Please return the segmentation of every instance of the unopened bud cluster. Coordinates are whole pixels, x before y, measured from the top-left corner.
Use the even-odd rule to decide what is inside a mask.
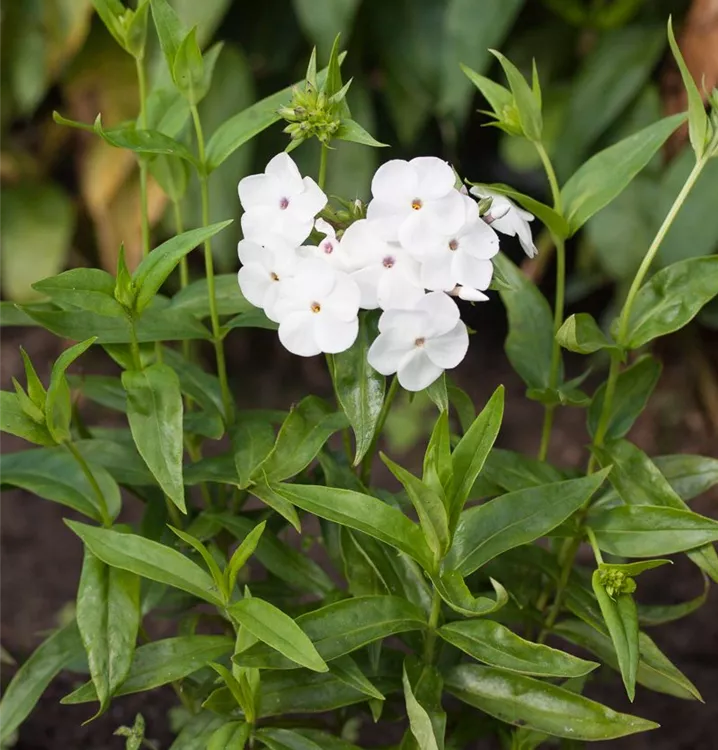
[[[297,144],[312,137],[316,137],[322,144],[328,144],[336,134],[341,124],[340,109],[340,102],[334,97],[328,97],[307,80],[302,88],[294,86],[292,98],[288,105],[281,108],[278,112],[281,117],[290,123],[284,130]]]
[[[612,598],[619,594],[632,594],[636,589],[636,582],[624,572],[615,568],[608,568],[601,571],[600,576],[600,581],[609,596]]]

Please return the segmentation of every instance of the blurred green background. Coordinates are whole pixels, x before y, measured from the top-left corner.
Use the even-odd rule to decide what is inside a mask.
[[[482,99],[459,68],[459,62],[503,80],[488,47],[499,48],[526,72],[535,57],[543,86],[545,131],[560,180],[564,181],[589,154],[669,113],[685,108],[682,88],[667,50],[665,22],[672,12],[687,63],[709,91],[718,81],[718,3],[714,0],[335,0],[174,0],[173,4],[188,25],[197,24],[202,45],[225,39],[210,93],[200,106],[206,134],[247,105],[301,78],[313,44],[324,62],[337,32],[348,52],[343,76],[355,78],[348,98],[355,118],[392,149],[378,150],[341,142],[330,156],[328,193],[367,198],[370,177],[381,159],[436,153],[452,161],[462,175],[473,180],[507,182],[540,198],[549,198],[539,163],[531,144],[486,127]],[[120,242],[124,242],[131,260],[139,255],[138,175],[133,155],[106,145],[91,134],[59,127],[52,120],[52,111],[91,123],[99,112],[106,127],[138,115],[134,61],[117,46],[94,13],[90,0],[5,0],[2,9],[1,205],[3,298],[24,303],[36,298],[30,283],[74,265],[96,265],[113,270]],[[691,166],[692,155],[680,133],[615,202],[591,220],[572,247],[569,303],[603,288],[623,290]],[[660,264],[717,251],[718,240],[718,162],[711,162],[660,250]],[[243,175],[261,170],[270,156],[284,148],[288,139],[277,125],[238,150],[211,177],[211,221],[238,217],[237,183]],[[165,197],[155,183],[149,193],[155,240],[173,232]],[[235,270],[239,222],[213,243],[221,271]],[[159,85],[165,73],[155,38],[146,61],[151,81]],[[199,224],[199,194],[195,186],[184,201],[185,226]],[[317,152],[310,143],[293,153],[307,174],[316,172]],[[540,281],[552,257],[548,251],[526,270]],[[703,321],[718,324],[716,303],[703,314]]]

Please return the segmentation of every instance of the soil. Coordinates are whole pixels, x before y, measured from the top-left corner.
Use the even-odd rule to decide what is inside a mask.
[[[81,563],[81,544],[60,520],[73,513],[22,491],[7,491],[2,496],[2,646],[21,663],[39,642],[41,632],[55,626],[57,613],[73,601]],[[633,712],[663,724],[661,730],[612,742],[615,750],[714,750],[718,711],[718,601],[713,590],[706,605],[688,618],[653,630],[651,634],[672,661],[694,682],[708,703],[684,702],[639,688],[635,705],[629,706],[616,674],[605,673],[591,683],[586,693],[620,710]],[[87,706],[61,706],[57,701],[74,687],[73,677],[64,674],[54,681],[20,731],[16,750],[121,750],[124,740],[111,734],[121,724],[131,725],[138,710],[147,721],[147,736],[164,749],[172,742],[166,712],[176,701],[170,689],[114,700],[108,714],[82,728],[81,723],[88,718]],[[695,390],[695,381],[683,338],[674,337],[662,352],[665,374],[649,408],[632,430],[631,439],[651,453],[682,452],[718,456],[716,433]],[[524,387],[508,366],[500,346],[504,336],[503,312],[498,301],[483,306],[481,318],[466,321],[479,332],[473,338],[469,357],[456,374],[458,382],[481,405],[500,382],[507,387],[507,406],[498,445],[534,454],[542,408],[523,399]],[[283,351],[270,332],[253,332],[228,339],[230,372],[241,374],[242,384],[233,384],[239,406],[285,407],[308,391],[330,397],[331,391],[321,359],[301,360]],[[33,329],[3,329],[1,388],[11,388],[11,376],[21,377],[20,342],[27,348],[44,379],[63,344],[45,332]],[[641,597],[649,603],[673,603],[687,600],[699,594],[701,583],[695,569],[681,557],[670,570],[641,578]],[[577,466],[585,462],[585,432],[583,411],[563,408],[557,415],[551,457],[556,465]],[[87,372],[113,372],[102,352],[93,350],[82,360]],[[718,492],[712,492],[693,502],[695,511],[718,517]],[[388,735],[377,736],[368,719],[359,744],[368,747],[389,741]],[[3,435],[3,453],[24,449],[23,441]],[[2,665],[3,685],[9,680],[15,668]],[[413,454],[401,459],[409,465],[420,460]]]

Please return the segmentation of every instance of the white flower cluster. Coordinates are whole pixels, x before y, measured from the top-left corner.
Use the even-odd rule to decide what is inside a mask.
[[[264,174],[248,176],[238,183],[239,198],[245,211],[241,221],[244,238],[239,244],[239,285],[245,297],[279,325],[279,339],[290,352],[302,356],[343,352],[353,345],[358,332],[358,310],[382,308],[378,335],[368,351],[368,363],[384,376],[396,373],[402,387],[411,391],[422,390],[464,358],[468,348],[468,333],[453,296],[472,301],[484,301],[493,273],[491,258],[500,250],[496,231],[517,236],[529,257],[536,253],[527,222],[534,218],[502,196],[472,187],[474,195],[493,198],[490,212],[482,219],[476,201],[455,187],[456,177],[450,165],[436,157],[419,157],[410,161],[392,160],[381,166],[374,175],[366,217],[352,222],[339,238],[330,223],[317,216],[327,205],[327,197],[310,177],[302,177],[294,161],[284,152],[269,161]],[[324,238],[316,245],[303,245],[314,228]]]

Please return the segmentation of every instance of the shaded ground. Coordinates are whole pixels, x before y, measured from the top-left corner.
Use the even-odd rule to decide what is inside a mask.
[[[68,510],[20,491],[2,493],[2,645],[21,662],[39,642],[38,633],[55,625],[54,614],[73,601],[81,563],[81,544],[60,520],[71,514]],[[662,730],[613,742],[611,748],[638,750],[711,750],[716,747],[714,732],[718,719],[718,610],[714,591],[706,606],[689,618],[651,631],[657,643],[703,693],[708,703],[684,702],[640,689],[634,707],[628,705],[616,675],[606,673],[587,692],[620,710],[628,710],[662,723]],[[124,740],[111,734],[119,724],[131,724],[137,710],[145,715],[149,736],[167,748],[171,739],[165,713],[176,702],[170,689],[116,700],[107,715],[85,727],[79,726],[88,716],[87,706],[63,707],[57,701],[74,687],[72,678],[65,675],[55,681],[20,732],[17,750],[113,750],[122,748]],[[716,440],[694,388],[682,341],[677,339],[664,353],[666,372],[649,412],[640,419],[630,437],[651,453],[681,452],[718,455]],[[299,360],[280,348],[271,334],[229,338],[230,372],[242,373],[242,385],[234,384],[240,406],[286,406],[308,391],[330,396],[330,390],[321,359]],[[502,325],[491,326],[501,311],[497,302],[472,344],[470,357],[461,367],[457,379],[480,405],[500,382],[507,386],[507,408],[498,444],[533,454],[537,446],[541,407],[523,399],[523,386],[508,368],[501,350]],[[40,369],[60,352],[60,342],[42,331],[4,331],[2,346],[2,388],[10,387],[10,378],[23,372],[17,347],[21,340]],[[694,568],[681,559],[667,572],[642,578],[641,594],[646,602],[676,603],[696,596],[702,583]],[[557,465],[578,465],[585,460],[583,412],[563,409],[556,422],[552,459]],[[696,511],[718,517],[718,493],[695,500]],[[89,373],[108,369],[100,352],[82,359]],[[25,448],[24,442],[3,436],[3,452]],[[374,737],[370,725],[362,742],[387,741],[388,736]],[[271,376],[256,363],[271,362]],[[3,666],[4,685],[14,669]],[[419,458],[411,454],[403,460],[409,465]]]

